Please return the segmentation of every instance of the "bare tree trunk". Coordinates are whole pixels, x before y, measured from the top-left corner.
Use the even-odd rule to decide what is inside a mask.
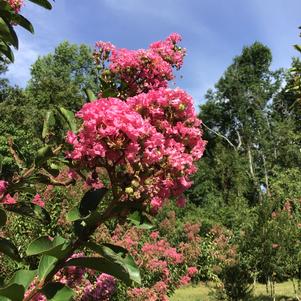
[[[266,161],[265,156],[262,152],[261,154],[263,162],[264,170],[265,178],[265,182],[267,191],[267,195],[270,196],[269,184],[268,173],[267,175]]]
[[[254,180],[255,180],[255,176],[253,166],[253,160],[250,147],[248,144],[248,153],[249,163],[249,167],[250,173],[253,179]]]
[[[210,128],[203,122],[202,121],[202,125],[211,132],[220,137],[226,140],[230,146],[234,148],[235,151],[237,151],[236,147],[235,146],[227,137],[216,131]]]

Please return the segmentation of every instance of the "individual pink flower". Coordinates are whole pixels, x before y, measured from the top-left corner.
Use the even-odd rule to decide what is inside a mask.
[[[156,240],[159,236],[159,232],[157,231],[153,231],[152,233],[151,231],[150,237],[151,239]]]
[[[2,200],[1,203],[3,204],[12,205],[10,204],[15,204],[16,202],[16,201],[10,194],[6,194]]]
[[[162,199],[158,197],[155,197],[151,199],[150,203],[151,209],[155,212],[156,212],[162,207],[163,201]]]
[[[187,274],[191,277],[192,277],[198,273],[198,269],[195,267],[189,267],[187,270]]]
[[[184,208],[186,204],[187,201],[185,197],[183,196],[185,195],[182,195],[177,199],[176,204],[179,208]]]
[[[4,181],[5,180],[0,180],[0,198],[3,197],[4,193],[5,193],[8,186],[8,182]]]
[[[190,283],[191,279],[188,275],[185,275],[181,277],[180,280],[181,285],[186,285]]]
[[[32,203],[38,206],[43,207],[45,206],[45,202],[44,202],[39,194],[36,194],[32,201]]]

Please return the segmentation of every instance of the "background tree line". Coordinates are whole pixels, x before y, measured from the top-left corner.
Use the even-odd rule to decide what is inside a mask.
[[[299,278],[301,265],[300,259],[301,193],[300,169],[301,153],[300,115],[301,111],[300,75],[301,60],[293,57],[290,70],[271,70],[272,54],[270,48],[256,41],[253,45],[244,47],[241,54],[236,57],[212,89],[207,91],[205,104],[201,105],[199,116],[203,121],[203,127],[205,138],[208,142],[205,155],[199,164],[199,170],[194,179],[194,185],[187,193],[190,203],[183,214],[178,212],[179,222],[189,221],[201,223],[200,233],[208,239],[203,239],[203,254],[199,264],[203,272],[198,279],[214,278],[213,273],[224,283],[224,297],[233,300],[240,300],[241,296],[248,293],[248,287],[254,280],[272,284],[276,281]],[[11,159],[9,140],[13,144],[21,159],[30,162],[36,150],[43,144],[40,138],[43,124],[42,120],[47,110],[53,106],[66,108],[75,111],[81,107],[85,98],[84,89],[88,88],[97,93],[99,83],[91,49],[85,45],[74,45],[63,41],[52,53],[38,58],[31,68],[31,77],[25,88],[12,86],[5,77],[8,64],[5,60],[0,66],[0,146],[1,170],[3,177],[12,177],[19,166]],[[229,242],[238,249],[235,264],[224,264],[218,272],[211,271],[212,263],[210,257],[205,256],[211,242],[209,238],[212,227],[217,225],[232,233]],[[233,285],[239,283],[238,288]]]

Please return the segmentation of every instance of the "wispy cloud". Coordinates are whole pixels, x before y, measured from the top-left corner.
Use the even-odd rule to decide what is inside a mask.
[[[24,87],[29,79],[30,75],[29,71],[30,67],[35,61],[41,53],[43,51],[37,47],[33,44],[25,40],[21,40],[19,50],[14,52],[15,56],[15,60],[14,64],[10,64],[8,69],[7,75],[12,83]]]
[[[55,2],[53,11],[48,11],[28,3],[24,10],[24,15],[28,17],[35,26],[36,32],[33,36],[20,31],[20,51],[16,53],[16,63],[10,67],[9,77],[13,82],[24,86],[29,77],[29,67],[39,55],[43,55],[53,50],[58,43],[64,40],[77,43],[86,43],[92,46],[96,40],[109,40],[118,46],[134,49],[146,47],[154,40],[162,39],[172,32],[176,31],[183,35],[183,46],[187,48],[187,55],[183,69],[178,73],[184,77],[176,83],[194,96],[197,104],[204,101],[204,95],[208,88],[213,87],[235,55],[239,55],[243,46],[251,44],[256,40],[260,41],[271,47],[275,60],[274,67],[284,66],[288,67],[291,56],[296,54],[290,45],[298,42],[297,34],[297,28],[300,22],[300,0],[282,1],[284,0],[230,0],[226,1],[216,0],[151,0],[98,0],[80,1],[60,0]]]

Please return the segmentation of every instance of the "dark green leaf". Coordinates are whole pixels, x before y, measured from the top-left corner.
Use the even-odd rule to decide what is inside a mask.
[[[127,269],[121,263],[112,261],[105,258],[95,257],[83,257],[81,258],[73,258],[67,261],[66,264],[68,266],[75,266],[87,268],[95,270],[101,272],[109,274],[121,280],[127,285],[131,285],[133,281],[138,282],[136,283],[140,284],[140,277],[136,277],[132,278]]]
[[[44,280],[47,276],[54,268],[58,260],[58,259],[52,256],[47,255],[43,255],[40,260],[38,270],[38,275],[40,280]]]
[[[17,49],[18,49],[18,39],[14,29],[13,28],[9,22],[5,22],[5,20],[4,19],[0,17],[0,36],[1,40],[12,45]]]
[[[301,45],[294,45],[294,48],[300,52],[301,52]]]
[[[3,296],[8,298],[13,301],[22,301],[24,296],[24,294],[30,284],[34,278],[36,274],[36,271],[24,270],[18,270],[6,285],[5,287],[1,288],[0,289],[0,296]]]
[[[45,224],[50,224],[51,220],[49,213],[43,208],[39,206],[33,204],[31,203],[19,202],[15,204],[5,205],[4,206],[5,210],[13,212],[22,215],[34,218],[40,221]]]
[[[76,120],[73,112],[62,107],[61,108],[60,106],[59,111],[64,118],[68,125],[71,131],[76,132],[77,128],[76,124]]]
[[[120,264],[128,274],[131,280],[137,282],[135,283],[139,283],[141,282],[141,278],[139,269],[132,257],[126,249],[122,247],[110,244],[106,244],[106,243],[99,245],[96,244],[92,242],[85,243],[87,247],[101,255],[110,261]]]
[[[26,254],[29,256],[43,254],[49,255],[58,258],[63,258],[66,253],[69,246],[69,243],[63,238],[59,236],[56,236],[52,242],[47,236],[43,236],[31,242],[26,251]]]
[[[80,219],[75,220],[74,225],[74,230],[76,235],[81,238],[85,240],[94,232],[96,226],[102,222],[102,214],[96,211],[93,211],[92,213],[87,216]],[[75,216],[76,215],[72,216],[75,217]]]
[[[56,283],[52,282],[54,283],[49,283],[42,289],[42,293],[46,296],[48,301],[70,301],[74,295],[73,290],[70,288],[66,286],[61,283],[57,282]]]
[[[86,216],[91,212],[95,210],[101,201],[105,194],[106,194],[107,190],[106,188],[103,188],[95,190],[90,190],[87,192],[85,194],[80,202],[79,211],[82,216]]]
[[[51,147],[48,145],[46,145],[38,150],[35,160],[35,164],[38,166],[42,165],[44,163],[50,158],[54,155],[53,154]]]
[[[7,220],[7,216],[4,210],[0,209],[0,227],[6,226],[5,225]]]
[[[46,0],[28,0],[30,1],[45,8],[50,10],[51,8],[52,10],[52,6],[50,2]]]
[[[32,33],[34,33],[34,29],[31,23],[23,16],[19,14],[15,14],[12,20],[13,20],[13,22],[21,26],[27,30]]]
[[[4,238],[0,238],[0,252],[3,253],[13,259],[17,261],[19,261],[21,260],[20,257],[17,247],[10,241]]]
[[[11,62],[14,62],[14,55],[11,49],[8,45],[3,42],[0,42],[0,53],[4,54]]]

